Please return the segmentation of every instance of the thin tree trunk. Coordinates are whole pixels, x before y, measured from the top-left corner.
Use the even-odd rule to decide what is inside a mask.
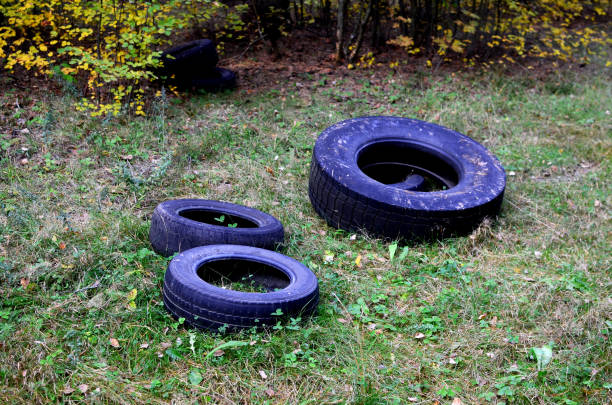
[[[355,45],[349,56],[349,62],[353,62],[358,54],[362,44],[365,28],[367,25],[371,15],[372,14],[373,4],[375,0],[369,0],[368,7],[364,20],[359,22],[359,26],[356,40]]]
[[[380,23],[381,19],[380,4],[380,0],[373,0],[372,21],[372,41],[371,41],[373,49],[377,49],[380,42]]]
[[[350,0],[338,0],[337,28],[336,31],[336,52],[335,57],[337,62],[343,61],[344,57],[344,38],[345,26],[346,22],[345,19],[345,15],[347,10],[348,4]]]
[[[407,18],[406,7],[404,0],[398,0],[399,8],[399,13],[401,17],[405,19]],[[401,21],[400,24],[401,33],[406,36],[408,32],[408,28],[407,25],[405,21]]]

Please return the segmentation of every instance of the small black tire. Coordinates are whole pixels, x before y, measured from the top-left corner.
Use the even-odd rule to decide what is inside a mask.
[[[237,78],[236,73],[230,70],[222,68],[215,68],[214,71],[209,74],[201,74],[196,77],[191,79],[190,84],[193,89],[200,89],[209,92],[216,92],[235,88],[237,84]]]
[[[189,325],[202,329],[231,332],[254,327],[269,327],[289,317],[305,317],[313,314],[316,310],[319,299],[318,281],[312,271],[298,261],[279,253],[247,246],[231,245],[211,245],[196,248],[180,253],[171,261],[165,274],[163,289],[163,300],[166,308],[175,318],[184,318]],[[252,264],[262,272],[259,279],[263,285],[273,287],[284,281],[283,288],[268,292],[246,292],[221,288],[205,281],[202,276],[201,269],[212,262],[232,266],[234,262],[239,266],[248,266]]]
[[[248,245],[272,250],[284,242],[284,230],[280,221],[273,216],[253,208],[221,201],[194,199],[179,199],[162,202],[156,207],[152,215],[149,238],[154,251],[166,257],[198,246],[217,244],[225,244]]]
[[[417,239],[469,233],[486,217],[494,217],[500,211],[505,187],[505,172],[499,161],[483,146],[469,137],[447,128],[418,120],[396,117],[361,117],[340,122],[323,131],[314,146],[309,183],[309,196],[314,209],[330,226],[351,231],[366,231],[375,235],[391,238]],[[417,168],[424,177],[430,174],[449,187],[424,192],[420,186],[406,186],[402,172],[403,167]]]
[[[168,80],[181,82],[186,77],[190,78],[198,75],[207,74],[212,74],[219,60],[215,45],[210,39],[202,39],[184,43],[163,51],[160,57],[162,64],[157,73],[158,76],[165,76]]]

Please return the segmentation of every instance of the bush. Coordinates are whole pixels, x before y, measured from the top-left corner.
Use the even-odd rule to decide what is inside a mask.
[[[4,68],[11,71],[19,67],[35,74],[60,75],[69,80],[84,83],[84,96],[78,104],[78,108],[91,111],[93,116],[112,114],[117,115],[125,106],[139,115],[144,115],[143,84],[155,77],[152,71],[159,64],[160,48],[169,42],[171,36],[197,22],[200,27],[210,23],[213,28],[220,20],[226,30],[241,29],[241,20],[237,17],[240,7],[235,11],[220,3],[204,0],[138,0],[100,0],[94,1],[32,0],[26,1],[0,0],[0,14],[5,25],[0,28],[0,58],[4,58]]]

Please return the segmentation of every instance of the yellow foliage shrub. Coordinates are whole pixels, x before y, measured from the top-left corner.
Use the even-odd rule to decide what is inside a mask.
[[[595,52],[612,42],[607,33],[606,18],[612,5],[610,0],[536,0],[532,1],[504,0],[493,2],[486,0],[474,0],[469,2],[433,0],[426,6],[411,1],[411,6],[418,4],[422,9],[407,9],[402,12],[412,15],[421,15],[421,19],[408,18],[395,9],[397,26],[402,28],[402,33],[388,43],[401,46],[411,54],[430,50],[439,60],[445,60],[450,53],[460,57],[469,64],[479,60],[485,63],[496,59],[501,63],[514,63],[518,60],[529,58],[544,58],[562,61],[577,61],[587,64]],[[600,20],[602,28],[595,28]]]
[[[201,24],[212,22],[221,15],[224,19],[231,15],[236,28],[241,29],[235,12],[219,2],[207,0],[73,0],[69,1],[59,0],[0,0],[0,65],[9,70],[14,70],[18,66],[35,74],[62,75],[69,80],[79,79],[86,84],[85,97],[78,103],[78,108],[90,110],[93,116],[112,114],[117,115],[125,106],[138,115],[145,115],[142,85],[155,76],[152,72],[159,64],[160,48],[169,42],[170,35],[186,28],[196,20]]]

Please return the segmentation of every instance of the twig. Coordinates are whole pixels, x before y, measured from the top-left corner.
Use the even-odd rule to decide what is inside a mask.
[[[246,47],[242,53],[236,56],[231,57],[225,60],[229,60],[240,59],[249,51],[252,46],[256,44],[256,43],[265,39],[266,35],[262,33],[258,38],[254,40]]]
[[[351,322],[353,321],[353,317],[352,316],[345,306],[341,301],[337,295],[333,292],[332,293],[332,294],[336,299],[339,303],[344,311],[345,311],[347,316]]]
[[[98,278],[94,283],[90,285],[77,290],[72,293],[74,294],[91,289],[94,289],[100,286],[100,281]]]
[[[506,201],[515,208],[519,210],[520,211],[524,211],[530,217],[539,223],[547,228],[557,236],[559,237],[563,236],[563,233],[558,231],[553,227],[542,220],[535,214],[518,205],[509,198],[506,198]]]

